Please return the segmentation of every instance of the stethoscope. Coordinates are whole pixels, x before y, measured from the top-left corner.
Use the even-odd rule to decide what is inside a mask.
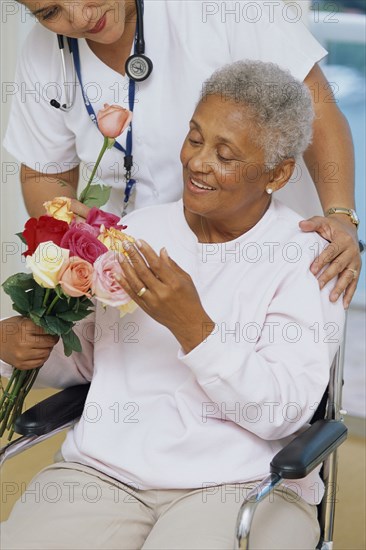
[[[76,90],[77,67],[75,65],[75,54],[78,49],[77,39],[66,37],[58,34],[57,37],[61,60],[62,73],[64,84],[66,102],[61,104],[55,99],[50,100],[50,104],[54,107],[68,113],[73,107],[75,102]],[[153,69],[153,63],[145,54],[144,28],[143,25],[143,0],[135,0],[137,16],[136,33],[134,47],[134,54],[127,59],[125,65],[125,71],[130,80],[137,82],[141,82],[147,79],[150,75]],[[67,68],[65,54],[65,37],[69,51],[73,59],[73,75],[72,79],[73,85],[72,97],[70,97],[70,93],[67,76]]]
[[[75,104],[77,79],[79,82],[85,106],[89,116],[93,123],[97,125],[97,118],[93,108],[86,94],[83,86],[78,41],[77,39],[66,37],[66,40],[70,55],[73,61],[73,78],[72,76],[73,87],[72,94],[70,94],[67,77],[67,69],[65,55],[65,37],[61,35],[57,35],[58,44],[59,46],[66,101],[62,104],[55,99],[50,100],[51,106],[64,112],[69,112]],[[143,0],[135,0],[137,17],[136,30],[134,46],[134,53],[126,60],[125,71],[129,79],[129,88],[128,92],[129,100],[129,109],[133,112],[135,95],[135,83],[144,81],[149,77],[153,69],[153,63],[145,54],[145,47],[143,23]],[[130,125],[126,140],[126,148],[122,147],[116,140],[114,146],[124,154],[124,162],[126,183],[123,214],[125,214],[132,190],[134,188],[136,181],[130,177],[133,165],[132,148],[132,123]]]

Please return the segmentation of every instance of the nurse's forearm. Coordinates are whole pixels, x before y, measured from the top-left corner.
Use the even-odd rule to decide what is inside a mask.
[[[337,106],[337,97],[332,97],[331,88],[320,69],[316,66],[310,73],[305,81],[309,88],[313,97],[316,116],[314,123],[314,131],[313,142],[304,155],[304,159],[316,186],[317,190],[324,212],[333,206],[337,206],[349,208],[355,208],[354,199],[354,149],[350,129],[347,121]]]
[[[21,166],[21,180],[23,197],[28,213],[33,217],[38,217],[45,214],[43,203],[58,196],[63,196],[75,198],[79,176],[79,168],[77,167],[69,171],[63,173],[51,175],[45,174],[35,171],[24,165]]]

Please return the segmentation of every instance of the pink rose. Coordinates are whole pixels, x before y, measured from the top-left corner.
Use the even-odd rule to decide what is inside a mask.
[[[121,219],[120,217],[110,213],[101,210],[96,207],[92,207],[90,210],[86,219],[86,223],[90,225],[91,227],[99,229],[100,225],[104,225],[105,229],[109,229],[111,227],[121,230],[128,228],[124,225],[118,225]]]
[[[97,259],[94,265],[94,269],[92,285],[92,291],[96,298],[98,300],[104,304],[116,307],[124,306],[130,302],[131,302],[131,298],[115,279],[115,275],[123,276],[123,271],[118,260],[124,256],[113,251],[108,251]]]
[[[98,128],[105,138],[115,138],[122,134],[129,124],[132,119],[132,112],[117,105],[104,104],[104,108],[99,111],[97,117]]]
[[[93,264],[98,257],[108,251],[107,247],[96,238],[95,234],[90,231],[91,228],[86,223],[80,223],[73,226],[66,232],[61,241],[61,247],[70,250],[70,256],[77,256],[82,259],[85,260],[91,264]]]
[[[83,231],[88,232],[96,237],[98,237],[99,233],[99,229],[98,227],[94,227],[87,223],[83,221],[78,222],[74,219],[73,221],[70,225],[69,229],[75,229]]]
[[[93,266],[88,262],[76,256],[73,256],[66,261],[59,274],[59,283],[66,294],[72,297],[80,297],[85,295],[91,297],[89,293],[92,284],[93,270]]]

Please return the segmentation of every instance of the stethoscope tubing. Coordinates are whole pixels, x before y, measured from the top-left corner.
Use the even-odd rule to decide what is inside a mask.
[[[135,53],[129,57],[126,63],[126,72],[130,80],[138,81],[146,79],[151,73],[153,66],[151,60],[145,56],[144,26],[143,25],[143,0],[135,0],[137,17],[135,45]],[[65,47],[64,41],[65,37],[57,33],[57,38],[59,47],[66,102],[62,104],[55,99],[51,100],[50,104],[54,107],[64,112],[69,112],[74,106],[76,97],[77,77],[77,71],[75,65],[75,58],[72,44],[76,39],[71,39],[67,37],[69,52],[72,58],[73,72],[73,76],[72,80],[73,84],[72,97],[70,97],[69,90],[67,83],[67,72],[65,55],[64,51]],[[145,67],[145,72],[143,78],[136,77],[130,70],[131,62],[135,59],[141,61]]]

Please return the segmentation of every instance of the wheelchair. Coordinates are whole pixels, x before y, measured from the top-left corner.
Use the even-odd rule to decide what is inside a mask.
[[[332,550],[332,544],[336,496],[335,491],[337,475],[337,447],[347,438],[347,429],[343,422],[345,412],[341,408],[343,378],[344,344],[338,350],[331,367],[329,385],[313,417],[309,428],[296,437],[273,458],[270,464],[270,474],[254,489],[248,494],[241,506],[237,519],[236,527],[237,549],[246,550],[250,548],[250,529],[256,508],[263,499],[268,497],[273,490],[285,480],[302,479],[323,462],[321,474],[325,485],[325,494],[318,508],[318,515],[321,536],[316,548],[320,550]],[[71,427],[83,413],[84,404],[91,384],[68,387],[24,412],[16,421],[15,432],[22,436],[0,449],[0,465],[10,458],[65,429]]]

